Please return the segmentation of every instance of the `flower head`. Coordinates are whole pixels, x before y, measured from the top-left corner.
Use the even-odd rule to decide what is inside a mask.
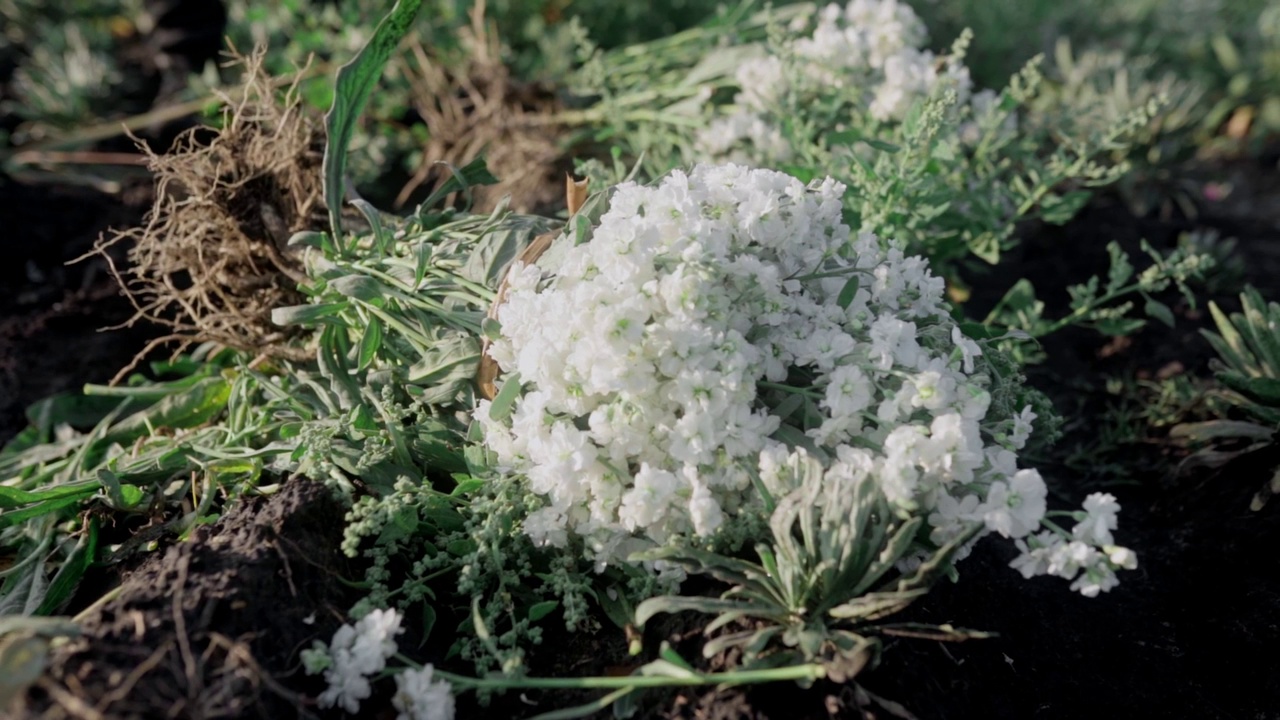
[[[397,691],[393,699],[393,705],[398,712],[397,720],[452,720],[455,716],[455,704],[451,686],[446,680],[433,680],[434,668],[430,663],[419,670],[407,669],[396,675]]]

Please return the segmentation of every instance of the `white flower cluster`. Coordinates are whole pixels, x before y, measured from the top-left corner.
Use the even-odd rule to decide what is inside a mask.
[[[966,66],[952,58],[940,59],[922,47],[926,39],[926,29],[909,5],[898,0],[852,0],[843,7],[832,3],[821,10],[812,34],[791,40],[785,51],[799,65],[790,72],[783,58],[772,54],[743,62],[735,74],[740,89],[730,113],[713,121],[698,137],[696,147],[703,157],[732,160],[736,162],[786,161],[792,152],[780,130],[780,103],[789,94],[810,99],[835,93],[857,96],[856,107],[878,122],[900,121],[916,100],[930,95],[941,85],[954,88],[962,103],[968,98],[972,83]],[[798,33],[804,30],[808,21],[801,19],[791,29]]]
[[[1015,544],[1023,553],[1010,564],[1028,578],[1039,575],[1051,575],[1074,581],[1070,587],[1091,598],[1118,585],[1115,569],[1136,569],[1137,557],[1130,549],[1115,545],[1112,532],[1117,526],[1117,517],[1120,507],[1114,496],[1104,493],[1093,493],[1085,499],[1083,512],[1073,513],[1079,520],[1072,530],[1069,538],[1058,532],[1048,529]]]
[[[384,670],[387,660],[398,651],[395,636],[401,632],[401,615],[394,609],[385,610],[375,609],[354,624],[344,624],[335,633],[328,647],[317,641],[317,649],[303,651],[303,660],[309,675],[323,671],[328,687],[318,698],[319,706],[326,708],[339,706],[353,715],[359,711],[360,702],[370,697],[372,689],[368,678]],[[399,712],[396,720],[454,720],[455,708],[451,685],[446,681],[433,679],[433,666],[427,665],[421,670],[405,669],[396,676],[398,691],[392,703]]]
[[[372,692],[369,677],[383,670],[387,660],[398,650],[394,637],[401,632],[401,616],[394,610],[375,609],[353,625],[344,623],[335,633],[326,652],[318,658],[314,652],[305,660],[312,671],[322,667],[328,687],[319,697],[319,705],[326,708],[338,705],[350,713],[358,713],[360,701],[368,698]]]
[[[988,419],[991,380],[977,360],[983,349],[959,330],[943,301],[944,284],[920,257],[907,257],[866,232],[852,239],[840,216],[843,186],[829,179],[806,186],[783,173],[731,165],[699,165],[691,173],[673,172],[656,187],[621,184],[590,241],[569,249],[553,276],[534,266],[512,268],[507,303],[500,308],[501,337],[489,350],[510,381],[524,384],[509,421],[494,420],[486,402],[475,413],[501,469],[521,476],[546,505],[526,517],[523,530],[537,543],[561,546],[580,536],[599,565],[625,560],[632,552],[682,536],[708,536],[758,498],[752,476],[771,484],[794,447],[805,446],[825,461],[828,475],[869,474],[900,509],[926,516],[939,546],[977,522],[1006,537],[1023,538],[1038,528],[1045,514],[1045,485],[1036,470],[1017,468],[1016,454],[1031,433],[1031,409],[1012,419]]]
[[[451,686],[446,680],[433,680],[434,670],[433,665],[427,664],[421,670],[407,669],[396,675],[397,693],[393,699],[393,705],[398,712],[397,720],[455,720],[455,703]]]

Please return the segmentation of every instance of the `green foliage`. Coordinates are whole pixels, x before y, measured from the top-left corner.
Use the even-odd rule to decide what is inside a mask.
[[[1196,297],[1187,283],[1201,278],[1214,265],[1211,257],[1184,246],[1162,255],[1143,240],[1141,247],[1153,262],[1139,273],[1118,243],[1111,242],[1107,248],[1111,267],[1105,280],[1097,275],[1086,282],[1068,287],[1070,313],[1055,320],[1044,318],[1045,304],[1037,299],[1032,283],[1024,278],[1017,281],[990,312],[983,323],[990,326],[1011,328],[1023,333],[1004,344],[1022,363],[1043,361],[1043,352],[1021,341],[1038,339],[1071,325],[1088,327],[1106,335],[1128,335],[1140,330],[1147,322],[1147,318],[1131,316],[1136,307],[1134,296],[1143,300],[1142,314],[1173,328],[1175,320],[1171,310],[1153,296],[1175,286],[1183,295],[1191,307],[1195,307]]]
[[[1213,301],[1208,305],[1218,331],[1201,330],[1203,335],[1220,357],[1213,364],[1218,382],[1224,387],[1222,394],[1228,403],[1238,409],[1248,420],[1220,419],[1175,426],[1171,434],[1191,445],[1210,446],[1199,454],[1201,458],[1222,460],[1273,443],[1280,424],[1280,304],[1266,301],[1254,287],[1248,287],[1240,296],[1242,312],[1226,314]],[[1253,498],[1251,505],[1252,510],[1260,510],[1273,495],[1280,494],[1280,468],[1278,468]],[[1246,441],[1245,449],[1219,453],[1212,446],[1224,441],[1235,442]]]
[[[29,0],[2,0],[0,4],[0,68],[7,60],[16,64],[10,86],[11,98],[0,105],[0,112],[13,112],[26,123],[16,134],[16,140],[36,140],[47,134],[78,125],[110,113],[119,103],[119,86],[126,77],[113,51],[112,24],[121,14],[139,10],[140,3],[117,0],[82,0],[66,3],[46,3]]]
[[[703,655],[709,658],[732,649],[741,651],[744,669],[819,662],[829,677],[839,682],[846,681],[877,660],[881,643],[870,635],[894,628],[878,621],[901,610],[926,593],[933,583],[950,568],[954,553],[982,527],[978,524],[898,577],[897,567],[907,556],[923,523],[923,518],[896,519],[873,477],[865,475],[849,483],[826,481],[820,461],[803,453],[789,469],[795,487],[779,499],[770,519],[772,542],[756,545],[757,563],[690,547],[666,547],[640,554],[638,560],[675,562],[693,575],[706,575],[732,586],[718,597],[664,596],[647,599],[636,608],[636,623],[642,625],[655,614],[691,610],[717,616],[703,628],[708,637],[742,620],[746,628],[713,636],[704,646]],[[939,628],[937,635],[962,637],[949,628]]]
[[[1280,427],[1280,304],[1265,301],[1255,288],[1249,287],[1240,296],[1242,312],[1227,315],[1212,301],[1209,306],[1218,332],[1201,331],[1220,357],[1217,379],[1231,391],[1235,404],[1257,421],[1271,427]]]
[[[398,0],[387,15],[379,22],[371,38],[354,58],[339,69],[335,83],[334,100],[325,120],[328,135],[323,162],[324,184],[324,198],[329,211],[331,227],[336,245],[343,248],[340,214],[343,201],[348,147],[357,121],[364,109],[384,67],[400,41],[408,32],[421,4],[421,0]]]
[[[957,1],[944,3],[918,2],[912,3],[934,32],[944,38],[967,27],[992,40],[977,49],[972,66],[979,81],[990,82],[1010,71],[1034,52],[1052,53],[1058,63],[1049,76],[1064,83],[1063,112],[1088,112],[1087,93],[1097,91],[1121,102],[1155,91],[1168,93],[1176,108],[1159,121],[1161,159],[1186,156],[1204,144],[1237,144],[1240,137],[1221,137],[1224,122],[1239,112],[1245,132],[1257,138],[1280,127],[1280,110],[1275,91],[1280,80],[1280,11],[1271,0],[1088,0],[1067,4],[1036,0]],[[1086,76],[1095,87],[1070,100]]]

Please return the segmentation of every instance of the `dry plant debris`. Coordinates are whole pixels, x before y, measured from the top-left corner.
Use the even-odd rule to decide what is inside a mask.
[[[406,205],[415,191],[425,184],[435,188],[449,179],[448,165],[461,167],[484,154],[488,168],[501,182],[473,191],[474,212],[490,211],[505,196],[511,197],[511,210],[530,214],[556,205],[562,197],[558,190],[558,178],[573,168],[559,142],[554,117],[563,107],[551,88],[514,79],[502,59],[500,40],[484,19],[484,2],[473,7],[471,26],[459,33],[470,53],[459,63],[444,63],[433,57],[418,39],[408,45],[414,61],[409,67],[414,107],[429,130],[430,136],[422,149],[420,166],[396,198],[396,208]]]
[[[100,255],[121,241],[130,243],[128,268],[120,269],[112,262],[112,270],[137,312],[129,324],[146,319],[171,329],[171,333],[151,345],[177,341],[180,349],[196,342],[212,341],[243,350],[296,359],[310,354],[305,350],[285,344],[289,332],[271,323],[271,309],[304,301],[295,286],[306,278],[299,261],[287,252],[287,239],[296,231],[323,228],[324,209],[321,176],[324,137],[322,125],[303,110],[295,83],[280,94],[262,68],[265,50],[232,60],[243,67],[243,82],[235,95],[225,95],[221,129],[199,128],[186,132],[172,153],[160,156],[142,147],[156,180],[156,201],[143,226],[104,235],[95,249]]]

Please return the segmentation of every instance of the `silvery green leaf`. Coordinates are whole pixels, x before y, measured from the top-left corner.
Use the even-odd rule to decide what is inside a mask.
[[[767,608],[757,608],[740,601],[723,600],[715,598],[691,596],[661,596],[643,600],[635,609],[635,624],[641,628],[654,615],[665,613],[672,614],[684,611],[693,611],[709,614],[717,614],[723,612],[738,612],[757,617],[770,615]]]
[[[659,658],[639,668],[637,672],[641,675],[651,677],[667,677],[690,680],[697,680],[700,676],[694,671],[690,670],[664,659]]]
[[[830,609],[827,614],[835,619],[865,621],[871,621],[900,611],[928,592],[928,588],[917,588],[910,591],[869,593],[850,600]]]

